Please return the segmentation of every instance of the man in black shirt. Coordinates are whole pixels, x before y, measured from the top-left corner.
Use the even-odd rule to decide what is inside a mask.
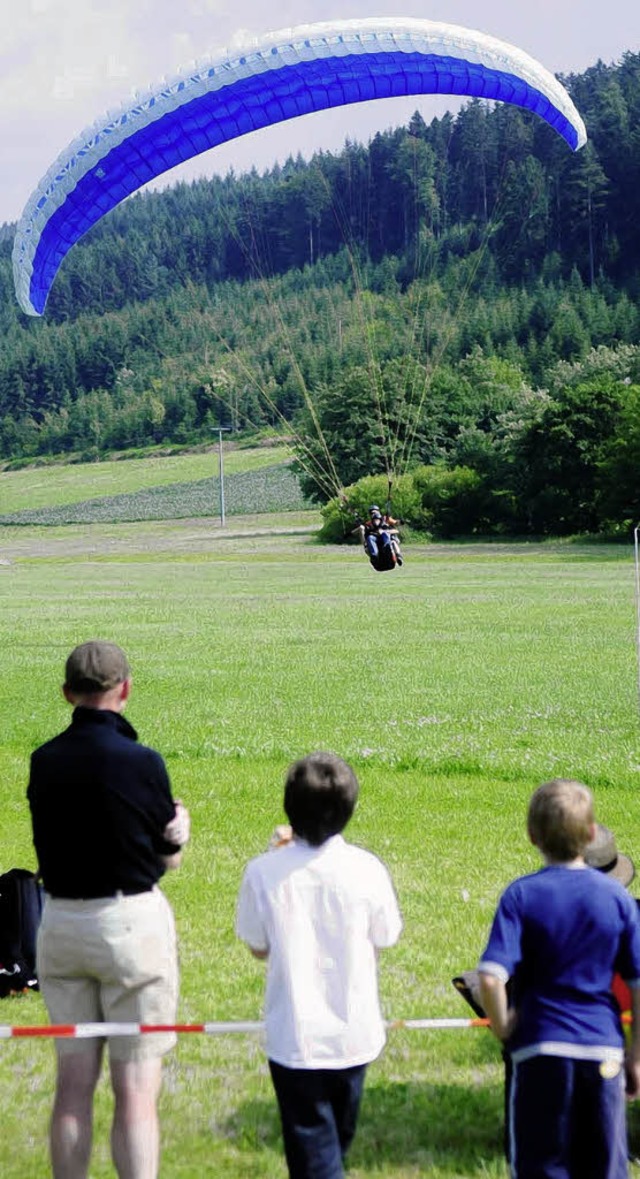
[[[74,710],[70,727],[33,753],[28,791],[35,847],[46,896],[36,958],[40,985],[52,1024],[110,1021],[155,1024],[175,1024],[178,979],[175,931],[170,906],[157,884],[166,869],[178,867],[189,832],[189,816],[183,805],[174,803],[164,762],[158,753],[137,743],[137,735],[122,714],[130,694],[131,676],[125,654],[114,644],[93,640],[74,649],[67,661],[63,693]],[[109,1038],[110,1068],[115,1104],[111,1142],[114,1165],[121,1179],[155,1179],[158,1173],[159,1143],[157,1108],[163,1054],[175,1044],[174,1033]],[[103,1039],[57,1039],[57,1089],[49,1134],[54,1179],[87,1179],[91,1149],[93,1097],[101,1066]]]

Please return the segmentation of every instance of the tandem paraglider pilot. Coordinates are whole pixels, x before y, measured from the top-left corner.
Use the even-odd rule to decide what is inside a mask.
[[[358,526],[364,549],[373,567],[378,571],[390,570],[403,564],[403,559],[401,554],[396,526],[399,522],[386,512],[383,514],[377,505],[372,505],[369,510],[369,516],[365,523]]]
[[[171,908],[157,884],[166,869],[179,867],[183,846],[189,839],[189,816],[182,804],[174,802],[164,761],[157,752],[138,743],[136,732],[122,715],[131,691],[131,672],[124,652],[111,642],[89,641],[73,649],[65,665],[64,697],[75,708],[69,728],[33,752],[28,790],[35,848],[46,896],[37,947],[37,975],[52,1024],[111,1021],[172,1025],[176,1018],[178,987],[176,938]],[[111,1142],[113,1160],[119,1179],[157,1179],[159,1160],[159,1133],[157,1109],[163,1055],[174,1046],[176,1035],[164,1034],[109,1038],[109,1064],[115,1103]],[[87,1179],[92,1143],[92,1103],[101,1068],[104,1039],[57,1039],[57,1081],[50,1131],[52,1170],[56,1179]]]

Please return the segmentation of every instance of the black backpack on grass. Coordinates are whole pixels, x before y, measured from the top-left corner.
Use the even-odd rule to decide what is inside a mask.
[[[35,959],[37,930],[40,923],[43,900],[43,889],[34,873],[24,869],[13,868],[0,876],[0,998],[38,988]]]

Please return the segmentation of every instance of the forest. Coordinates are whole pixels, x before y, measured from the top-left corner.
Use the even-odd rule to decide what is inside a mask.
[[[265,173],[209,179],[135,196],[113,211],[72,250],[56,279],[44,320],[29,320],[16,306],[11,271],[12,225],[0,227],[0,462],[6,465],[63,455],[86,459],[134,448],[197,444],[222,425],[245,436],[277,431],[292,439],[302,487],[309,497],[325,504],[330,536],[346,489],[376,477],[396,485],[405,519],[433,535],[604,533],[625,536],[640,517],[640,212],[640,54],[627,53],[621,61],[562,79],[586,122],[590,142],[574,156],[545,123],[513,107],[470,101],[458,113],[380,133],[366,146],[348,140],[340,153],[293,159]]]

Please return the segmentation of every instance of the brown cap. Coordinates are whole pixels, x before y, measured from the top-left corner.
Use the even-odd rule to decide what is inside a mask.
[[[65,669],[65,687],[74,693],[84,695],[97,694],[110,690],[130,677],[130,669],[124,652],[115,644],[99,640],[92,640],[77,646],[68,657]]]
[[[635,868],[631,858],[618,851],[614,835],[610,829],[600,823],[596,823],[596,830],[594,838],[585,848],[584,857],[586,864],[617,879],[626,887],[630,884],[635,875]]]

